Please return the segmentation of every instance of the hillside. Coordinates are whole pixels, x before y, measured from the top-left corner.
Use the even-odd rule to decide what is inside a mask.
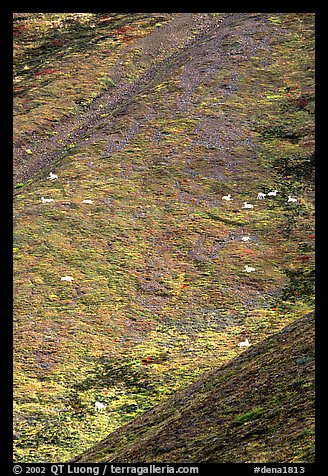
[[[197,381],[204,372],[226,363],[240,354],[239,341],[249,338],[253,346],[314,309],[314,15],[310,13],[157,13],[41,14],[16,14],[14,20],[14,399],[14,459],[19,462],[50,462],[68,460],[178,391]],[[105,412],[94,411],[96,400],[108,405]],[[48,179],[50,171],[59,178]],[[245,201],[254,208],[244,208]]]
[[[314,314],[311,313],[299,319],[276,334],[251,348],[221,367],[205,374],[195,383],[165,400],[146,413],[119,429],[72,461],[77,462],[172,463],[279,462],[314,462]]]

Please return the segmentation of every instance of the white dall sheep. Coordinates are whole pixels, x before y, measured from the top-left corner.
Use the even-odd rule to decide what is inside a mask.
[[[253,207],[253,205],[251,204],[246,203],[248,202],[243,202],[244,204],[242,208],[245,209],[252,209]]]
[[[247,265],[245,265],[244,268],[245,268],[245,272],[250,273],[250,272],[254,272],[255,270],[256,269]]]
[[[262,192],[259,192],[257,195],[257,199],[260,199],[261,200],[265,198],[266,194]]]
[[[54,174],[55,173],[50,172],[49,177],[48,175],[47,179],[50,180],[58,179],[58,175]]]
[[[223,195],[222,200],[227,200],[228,201],[232,200],[231,195],[232,194],[229,194],[224,196]]]
[[[292,196],[288,196],[288,202],[297,202],[297,199],[295,198],[290,197]]]
[[[88,204],[92,204],[94,202],[91,200],[83,200],[82,203]]]
[[[47,199],[43,197],[41,197],[41,200],[43,204],[47,203],[54,202],[54,199]]]
[[[278,190],[275,190],[270,192],[266,195],[270,196],[274,196],[274,198],[277,194]]]
[[[101,411],[105,409],[107,406],[107,405],[101,402],[97,401],[96,400],[94,407],[95,405],[95,410],[97,411]]]
[[[240,348],[245,347],[249,347],[251,345],[248,339],[247,339],[244,341],[239,343],[238,345]]]
[[[69,276],[63,276],[65,277],[61,277],[61,281],[66,281],[71,282],[75,279],[73,277]]]
[[[248,236],[243,236],[241,239],[241,241],[246,242],[252,241],[251,240],[250,236],[246,235]]]

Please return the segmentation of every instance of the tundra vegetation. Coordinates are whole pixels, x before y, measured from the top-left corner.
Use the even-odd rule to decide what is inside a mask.
[[[175,392],[196,381],[206,371],[224,364],[244,351],[237,346],[248,337],[253,346],[314,309],[314,19],[312,13],[254,14],[179,14],[175,13],[45,14],[16,14],[14,20],[14,381],[14,456],[16,462],[51,462],[68,460]],[[297,439],[291,461],[302,461],[313,438],[313,421],[306,420],[305,434]],[[237,426],[263,417],[263,408],[255,404],[235,418]],[[257,194],[278,190],[278,194],[257,201]],[[244,265],[251,265],[257,272],[245,273]],[[241,208],[244,202],[255,204],[251,210]],[[95,401],[107,406],[96,412]],[[50,173],[59,176],[54,180],[46,180]],[[297,197],[297,202],[288,202],[288,196]],[[62,276],[75,279],[62,282]],[[282,399],[289,398],[282,388]],[[233,200],[221,200],[229,194]]]

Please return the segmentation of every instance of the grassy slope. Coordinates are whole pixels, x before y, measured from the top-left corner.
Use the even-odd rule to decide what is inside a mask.
[[[74,462],[127,462],[131,463],[154,462],[158,463],[245,462],[314,462],[314,315],[311,313],[299,319],[276,334],[268,338],[221,367],[203,375],[198,381],[165,400],[146,413],[115,432],[78,457],[74,458]]]
[[[262,18],[267,29],[253,31],[249,37],[258,45],[255,53],[240,56],[238,50],[248,51],[238,27],[222,47],[227,60],[209,77],[196,81],[188,73],[188,61],[183,56],[171,59],[172,69],[155,77],[114,117],[109,110],[76,143],[67,147],[52,169],[59,175],[59,181],[45,181],[47,171],[16,187],[14,243],[15,263],[15,457],[17,461],[51,461],[68,459],[160,401],[163,397],[197,379],[202,372],[227,361],[239,354],[238,342],[249,335],[255,344],[313,308],[313,110],[313,16],[288,14]],[[23,161],[17,161],[18,176],[40,138],[59,134],[53,123],[63,121],[66,114],[87,115],[92,94],[107,86],[98,81],[108,70],[108,65],[123,57],[125,81],[133,81],[158,59],[144,56],[145,48],[127,49],[121,35],[116,29],[126,25],[146,36],[154,30],[159,18],[132,18],[121,15],[114,26],[101,22],[96,29],[87,22],[84,29],[71,26],[47,31],[51,42],[40,46],[45,37],[37,31],[29,38],[27,28],[17,33],[17,74],[20,78],[15,105],[15,138]],[[216,116],[223,135],[215,148],[206,141],[206,123]],[[137,122],[141,125],[126,144],[108,157],[108,137],[125,138]],[[274,201],[255,202],[257,191],[279,188],[280,196]],[[177,108],[180,96],[188,97],[193,109],[187,114]],[[108,403],[108,411],[95,414],[93,405],[96,399]],[[298,205],[286,204],[286,193],[296,194],[300,199]],[[252,213],[240,209],[244,198],[255,203]],[[243,272],[244,263],[254,265],[258,272],[249,276]],[[42,68],[66,72],[56,78],[52,72],[34,76]],[[77,83],[72,63],[85,66]],[[51,43],[55,38],[72,43],[73,52],[67,54],[66,44]],[[235,200],[222,206],[221,195],[231,192]],[[40,196],[55,198],[55,203],[45,207],[40,203]],[[66,273],[76,279],[69,286],[59,280]],[[242,243],[239,238],[245,233],[252,235],[252,243]],[[198,69],[206,67],[207,56],[200,54]],[[90,47],[92,35],[106,45]],[[94,200],[92,207],[81,205],[85,197]],[[31,57],[23,56],[26,47],[32,52]],[[88,50],[82,47],[85,33]],[[45,18],[40,19],[40,27],[45,28]],[[52,54],[62,44],[61,54]],[[189,38],[198,36],[195,28]],[[48,63],[38,64],[43,56]],[[114,88],[107,85],[110,95]]]

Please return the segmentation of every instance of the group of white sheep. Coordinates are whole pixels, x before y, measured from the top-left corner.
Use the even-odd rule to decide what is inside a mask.
[[[278,190],[274,190],[267,193],[261,192],[258,193],[256,198],[259,200],[263,200],[266,196],[271,197],[276,197],[278,192]],[[243,342],[241,342],[237,345],[241,348],[248,347],[251,345],[248,339],[247,339]],[[248,273],[254,272],[256,268],[246,265],[244,265],[244,271]],[[250,209],[254,208],[254,206],[246,201],[244,201],[243,204],[242,209]],[[222,200],[228,201],[232,201],[233,200],[231,194],[227,194],[227,195],[222,196]],[[295,198],[289,195],[287,201],[287,202],[291,203],[295,203],[297,202],[297,198]],[[251,239],[249,235],[248,235],[241,237],[241,241],[246,242],[252,241],[251,240]]]
[[[64,276],[59,280],[63,281],[70,282],[74,281],[74,278],[70,276]],[[48,175],[47,180],[53,180],[58,179],[58,175],[53,173],[54,172],[50,172],[49,177]],[[41,197],[41,201],[43,204],[48,203],[54,202],[54,199]],[[86,199],[82,201],[82,203],[87,204],[92,204],[93,202],[93,201],[89,199]]]
[[[276,197],[279,190],[274,190],[267,193],[261,192],[258,193],[256,198],[259,200],[263,200],[266,196],[271,197]],[[96,401],[94,405],[96,411],[101,411],[106,409],[107,405],[101,402]],[[255,268],[244,264],[244,270],[247,274],[255,271]],[[248,339],[238,344],[240,348],[248,347],[251,345]],[[246,201],[244,201],[243,204],[242,209],[251,209],[255,207]],[[65,281],[70,282],[74,281],[74,278],[70,276],[63,276],[60,281]],[[41,197],[42,204],[54,202],[54,199]],[[49,180],[53,180],[58,179],[58,175],[51,172],[47,178]],[[226,195],[222,196],[222,200],[229,201],[233,201],[231,194]],[[241,239],[241,241],[246,242],[252,241],[249,235],[245,235]],[[287,202],[297,202],[297,199],[289,195]],[[93,201],[89,199],[86,199],[81,202],[87,204],[93,204]]]
[[[54,172],[50,172],[49,177],[48,175],[47,180],[53,180],[58,179],[58,175],[53,173]],[[54,199],[41,197],[41,201],[43,204],[48,203],[54,202]],[[89,199],[86,199],[82,201],[82,203],[87,204],[93,204],[93,201]]]
[[[42,197],[41,196],[41,200],[43,204],[48,203],[54,202],[54,199],[50,199]],[[82,203],[87,204],[92,204],[93,202],[93,201],[89,199],[86,199],[82,201]]]
[[[274,190],[272,191],[267,193],[267,194],[263,192],[259,192],[257,195],[257,199],[262,200],[267,196],[270,197],[274,197],[278,194],[278,190]],[[244,201],[243,204],[242,208],[245,209],[250,209],[254,208],[254,206],[246,201]],[[54,172],[50,172],[49,176],[46,178],[49,180],[53,180],[58,179],[58,175],[53,173]],[[47,203],[54,202],[54,199],[47,198],[41,197],[41,200],[43,204]],[[227,195],[222,196],[222,200],[231,201],[233,200],[231,194],[227,194]],[[289,195],[288,198],[287,202],[297,202],[297,199]],[[82,201],[82,203],[87,204],[93,204],[93,201],[89,199],[86,199]]]
[[[274,190],[267,193],[261,192],[258,193],[256,198],[260,200],[264,200],[266,196],[271,197],[276,197],[278,192],[278,190]],[[231,201],[233,200],[231,194],[227,194],[227,195],[222,196],[222,200]],[[249,208],[249,209],[253,208],[253,205],[248,203],[247,201],[246,201],[242,203],[244,204],[242,208]],[[295,198],[289,195],[288,198],[287,202],[297,202],[297,198]]]
[[[276,197],[278,192],[279,191],[275,189],[275,190],[268,192],[267,194],[263,192],[259,192],[257,195],[257,199],[262,200],[267,196],[270,197]],[[243,204],[242,208],[245,209],[250,209],[254,208],[254,206],[246,201],[244,201]],[[244,268],[245,272],[249,273],[255,271],[255,268],[251,267],[252,266],[245,265]],[[228,201],[232,201],[233,200],[231,194],[227,194],[227,195],[222,196],[222,200]],[[248,236],[244,236],[240,239],[244,242],[248,242],[252,240],[251,239],[250,236],[246,235]],[[290,196],[288,196],[288,202],[297,202],[297,199]]]

